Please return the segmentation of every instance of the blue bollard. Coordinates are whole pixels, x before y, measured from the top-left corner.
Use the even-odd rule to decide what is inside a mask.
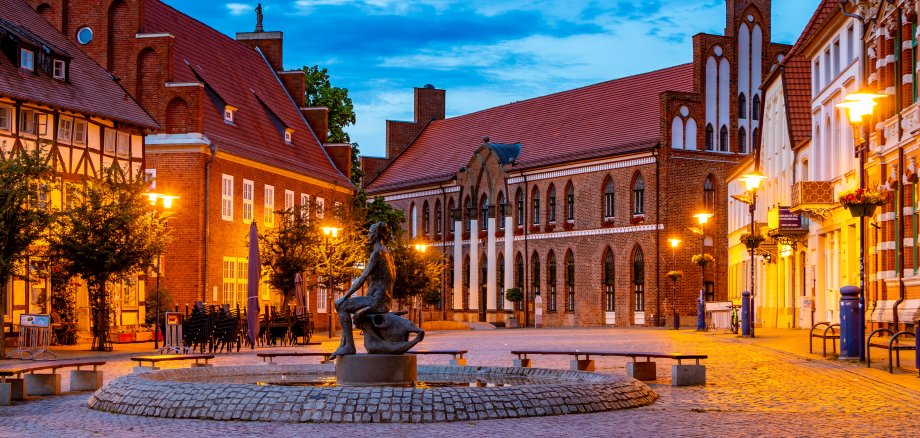
[[[697,312],[698,312],[697,331],[706,331],[705,312],[705,303],[701,292],[701,295],[698,301],[698,305]]]
[[[920,324],[920,320],[918,320],[915,325],[915,366],[920,370]],[[920,371],[918,372],[918,376],[920,376]]]
[[[860,288],[856,286],[843,286],[840,291],[841,295],[840,306],[840,354],[839,359],[858,359],[862,337],[860,332],[859,311],[859,300]]]
[[[741,319],[740,323],[741,327],[741,336],[750,336],[751,320],[751,306],[750,291],[742,291]]]

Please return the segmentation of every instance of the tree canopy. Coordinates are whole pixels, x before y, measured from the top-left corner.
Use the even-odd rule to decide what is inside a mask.
[[[328,108],[328,143],[351,143],[352,152],[351,169],[351,180],[357,186],[360,182],[363,175],[358,158],[360,154],[359,145],[352,142],[345,128],[356,123],[356,117],[352,100],[348,95],[348,88],[333,86],[327,69],[315,65],[301,67],[305,74],[305,101],[308,106],[320,106]]]

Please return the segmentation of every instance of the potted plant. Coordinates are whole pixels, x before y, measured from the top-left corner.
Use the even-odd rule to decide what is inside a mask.
[[[701,267],[704,267],[713,262],[714,262],[714,257],[709,254],[697,254],[692,257],[692,262],[696,264]]]
[[[847,191],[840,194],[838,198],[839,202],[844,208],[848,209],[853,217],[869,217],[873,215],[878,207],[886,203],[891,196],[891,192],[886,190],[880,191],[876,191],[864,188]]]
[[[505,299],[515,304],[519,302],[523,299],[523,293],[521,289],[516,287],[506,289],[505,294]],[[508,325],[509,328],[516,328],[519,326],[515,315],[514,312],[509,316]]]
[[[683,271],[677,270],[671,270],[666,274],[671,280],[675,282],[682,278],[684,274],[683,275]]]
[[[745,233],[741,235],[739,240],[749,249],[754,249],[758,248],[765,239],[761,234],[755,234]]]

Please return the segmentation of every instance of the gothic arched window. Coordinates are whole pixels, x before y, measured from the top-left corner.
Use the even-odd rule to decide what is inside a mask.
[[[747,102],[745,94],[741,92],[738,99],[738,119],[747,119]]]
[[[644,180],[641,174],[638,174],[635,179],[633,186],[633,215],[644,215]]]
[[[714,150],[714,132],[712,124],[707,124],[705,132],[705,150],[710,151]]]

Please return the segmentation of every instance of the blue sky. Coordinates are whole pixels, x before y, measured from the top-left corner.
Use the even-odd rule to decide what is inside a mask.
[[[447,90],[447,117],[458,115],[502,104],[692,61],[692,35],[701,32],[719,34],[724,32],[725,0],[292,0],[264,0],[265,30],[285,32],[284,63],[287,69],[316,64],[329,69],[334,85],[346,87],[356,106],[357,124],[346,129],[365,155],[384,155],[386,120],[412,120],[412,89],[429,83]],[[169,4],[227,34],[254,29],[256,0],[210,1],[164,0]],[[793,44],[820,0],[773,0],[773,41]]]

